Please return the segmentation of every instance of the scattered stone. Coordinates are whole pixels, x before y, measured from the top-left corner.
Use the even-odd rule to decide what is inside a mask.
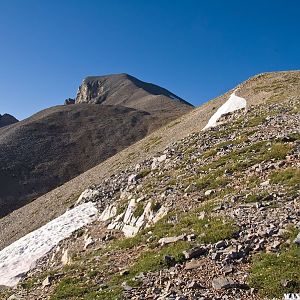
[[[183,256],[184,254],[185,259],[189,260],[189,259],[201,257],[199,256],[204,255],[207,253],[207,249],[204,247],[197,247],[187,250],[183,251]]]
[[[168,244],[173,243],[184,240],[186,239],[186,235],[184,234],[182,234],[182,235],[174,237],[168,237],[162,238],[157,242],[160,243],[162,246]]]
[[[217,277],[212,280],[212,285],[214,289],[218,290],[223,289],[227,289],[236,288],[237,286],[236,282],[231,279],[232,278],[224,277]]]
[[[204,195],[206,196],[210,196],[211,195],[216,191],[214,190],[209,190],[205,191]]]
[[[52,282],[53,277],[48,276],[43,280],[42,285],[43,288],[47,287],[51,285],[51,280]]]
[[[299,232],[296,238],[295,237],[294,243],[300,246],[300,234]]]
[[[202,266],[202,262],[199,260],[192,260],[187,262],[186,261],[185,268],[186,270],[190,270],[198,268]]]
[[[227,246],[225,241],[223,240],[219,241],[215,244],[215,247],[219,249],[224,248]]]

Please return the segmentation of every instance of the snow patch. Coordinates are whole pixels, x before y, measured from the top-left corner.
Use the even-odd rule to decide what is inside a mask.
[[[35,266],[37,260],[44,256],[46,254],[61,241],[69,237],[76,230],[96,220],[98,211],[94,204],[90,202],[80,205],[66,212],[62,215],[36,230],[21,238],[7,247],[0,251],[0,285],[9,286],[15,286],[22,277],[31,269]]]
[[[247,103],[245,99],[241,97],[236,96],[234,91],[230,96],[228,100],[221,106],[218,109],[209,120],[207,124],[202,130],[204,130],[208,128],[216,126],[217,124],[218,119],[223,115],[240,109],[245,108]]]

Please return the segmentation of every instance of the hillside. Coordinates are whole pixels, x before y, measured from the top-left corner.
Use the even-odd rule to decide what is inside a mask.
[[[27,119],[10,126],[0,129],[0,181],[2,186],[0,190],[0,218],[91,168],[139,140],[163,125],[192,109],[192,106],[183,101],[176,101],[167,95],[161,95],[159,89],[156,94],[144,91],[142,84],[137,88],[132,82],[130,90],[126,90],[114,85],[114,79],[116,75],[106,77],[106,89],[114,94],[114,98],[109,97],[109,103],[95,104],[79,103],[74,105],[58,106],[44,110]],[[135,103],[143,103],[142,110],[137,107],[125,107],[119,99],[130,96],[135,93]],[[118,82],[130,86],[130,80],[121,77]],[[162,100],[165,106],[158,106]],[[129,78],[135,82],[134,76]]]
[[[13,124],[17,122],[19,121],[13,116],[9,114],[7,114],[1,115],[0,113],[0,128],[6,126]]]
[[[37,268],[32,270],[16,289],[3,292],[3,298],[13,294],[29,299],[119,299],[122,295],[126,299],[281,299],[284,292],[298,292],[300,284],[299,236],[295,239],[300,230],[299,218],[300,198],[299,192],[300,142],[300,71],[263,74],[250,79],[224,95],[209,102],[157,131],[90,170],[11,214],[0,221],[2,247],[7,245],[65,212],[66,208],[80,209],[82,205],[90,205],[99,211],[98,218],[82,229],[74,233],[37,262]],[[215,127],[202,130],[216,112],[225,107],[230,99],[237,101],[246,100],[246,108],[222,116]],[[15,251],[11,247],[11,257],[0,251],[0,267],[3,256],[8,267]],[[80,198],[77,197],[88,187]]]

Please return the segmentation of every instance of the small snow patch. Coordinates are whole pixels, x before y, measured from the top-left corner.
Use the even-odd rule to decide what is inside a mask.
[[[223,115],[237,110],[240,109],[245,108],[247,103],[245,99],[241,97],[236,96],[234,91],[234,93],[232,93],[227,101],[221,106],[218,109],[209,120],[207,124],[202,130],[204,130],[208,128],[216,126],[217,124],[218,119]]]
[[[0,251],[0,285],[9,286],[15,286],[21,278],[23,276],[31,269],[35,266],[37,260],[44,256],[46,254],[61,241],[69,237],[73,232],[90,223],[96,219],[98,211],[94,204],[90,202],[79,205],[72,209],[38,229],[28,234]]]

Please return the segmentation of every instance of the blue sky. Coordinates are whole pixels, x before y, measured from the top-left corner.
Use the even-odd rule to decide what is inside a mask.
[[[128,73],[142,80],[158,84],[196,105],[200,104],[224,92],[251,76],[266,71],[300,69],[300,0],[253,0],[249,1],[233,0],[214,0],[210,1],[192,0],[97,0],[74,1],[60,0],[43,1],[35,0],[0,0],[0,113],[10,113],[21,119],[50,106],[62,104],[65,98],[75,97],[77,89],[83,78],[89,75],[100,75],[114,73]]]

